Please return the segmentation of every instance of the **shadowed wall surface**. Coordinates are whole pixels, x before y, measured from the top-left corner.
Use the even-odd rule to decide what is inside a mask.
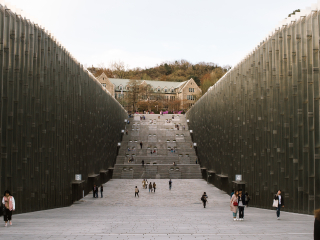
[[[233,188],[242,187],[251,195],[252,202],[256,207],[271,208],[273,196],[278,189],[282,190],[285,201],[285,209],[289,211],[312,214],[314,209],[320,208],[320,174],[319,83],[319,12],[313,10],[309,15],[300,17],[288,24],[284,25],[263,42],[250,54],[223,77],[186,113],[190,121],[189,127],[194,131],[193,139],[198,145],[197,151],[201,165],[204,171],[204,176],[220,188],[229,191]],[[242,174],[242,182],[235,182],[235,174]]]
[[[74,201],[82,197],[82,191],[88,193],[94,183],[99,184],[111,177],[107,170],[115,163],[117,152],[117,144],[121,139],[121,131],[124,127],[125,111],[121,106],[100,84],[45,30],[0,5],[0,65],[1,137],[0,190],[1,196],[6,189],[10,190],[16,200],[16,212],[26,212],[70,205]],[[82,180],[75,181],[75,174],[82,174]]]

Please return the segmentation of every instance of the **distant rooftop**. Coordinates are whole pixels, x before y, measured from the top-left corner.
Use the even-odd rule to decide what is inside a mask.
[[[188,80],[183,82],[172,82],[166,81],[148,80],[136,80],[140,83],[145,82],[147,82],[145,83],[151,85],[152,88],[156,88],[160,87],[161,89],[165,88],[170,89],[175,89],[180,87],[185,84]],[[125,86],[129,83],[130,79],[124,79],[112,78],[108,78],[111,82],[113,84],[117,87],[121,85],[124,86]]]

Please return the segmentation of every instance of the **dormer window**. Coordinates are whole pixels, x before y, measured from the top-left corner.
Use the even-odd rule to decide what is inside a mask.
[[[167,92],[167,89],[165,89],[165,92]]]
[[[124,89],[123,88],[120,84],[119,89],[120,90]]]
[[[160,92],[160,88],[158,88],[158,92]]]

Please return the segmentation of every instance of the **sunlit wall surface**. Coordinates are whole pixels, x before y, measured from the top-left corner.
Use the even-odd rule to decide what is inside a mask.
[[[264,41],[240,63],[231,70],[217,83],[187,112],[187,116],[190,120],[190,129],[193,129],[194,139],[198,146],[197,150],[201,166],[212,173],[208,180],[228,191],[235,187],[242,185],[251,197],[251,203],[258,207],[271,208],[273,197],[277,190],[281,189],[285,198],[285,210],[311,214],[315,208],[320,208],[320,170],[319,87],[319,30],[320,14],[316,10],[295,17],[292,21],[286,21],[283,26]],[[236,174],[242,174],[242,183],[233,182]]]
[[[69,205],[81,196],[83,190],[87,193],[92,186],[88,182],[88,176],[93,177],[113,166],[116,157],[117,143],[121,137],[121,130],[126,114],[124,110],[116,100],[110,96],[92,76],[49,34],[43,29],[0,5],[0,76],[1,136],[0,191],[1,195],[8,188],[16,199],[16,212],[25,212]],[[83,183],[79,183],[81,192],[74,183],[75,174],[82,174]],[[76,189],[78,194],[73,194]]]

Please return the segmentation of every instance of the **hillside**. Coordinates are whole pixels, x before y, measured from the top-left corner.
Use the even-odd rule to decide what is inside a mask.
[[[221,67],[216,64],[212,63],[201,62],[193,64],[185,60],[178,60],[171,62],[165,62],[161,64],[151,68],[141,69],[143,68],[128,69],[123,62],[115,62],[111,64],[109,68],[97,67],[93,66],[87,69],[92,72],[95,76],[99,76],[103,72],[109,77],[113,78],[134,79],[156,80],[165,81],[175,81],[179,82],[187,80],[193,78],[200,87],[204,94],[210,86],[211,86],[229,70],[231,66],[227,66]]]

